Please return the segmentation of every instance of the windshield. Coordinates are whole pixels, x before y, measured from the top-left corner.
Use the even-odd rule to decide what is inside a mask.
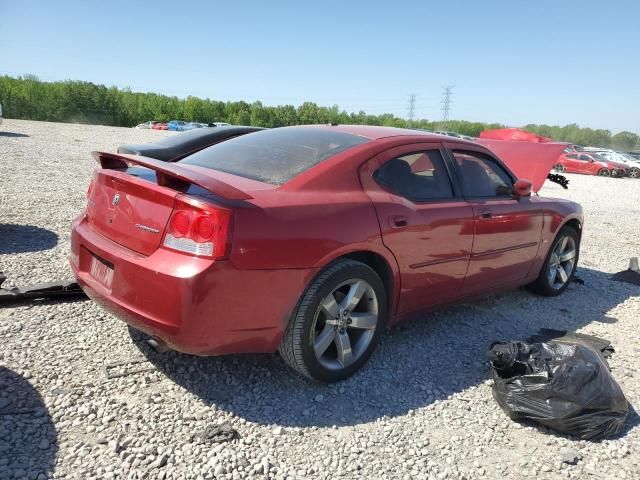
[[[327,159],[354,146],[371,141],[365,137],[314,127],[285,127],[257,132],[239,137],[212,146],[183,159],[181,163],[200,166],[276,185],[284,184],[302,172]]]

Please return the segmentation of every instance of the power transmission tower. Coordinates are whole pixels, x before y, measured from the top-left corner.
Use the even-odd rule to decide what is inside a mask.
[[[413,125],[415,110],[415,106],[417,95],[418,94],[413,93],[409,94],[408,105],[408,113],[409,125],[411,126]]]
[[[452,97],[454,85],[448,85],[443,87],[442,111],[442,116],[441,129],[446,130],[449,119],[449,114],[452,101],[451,97]]]

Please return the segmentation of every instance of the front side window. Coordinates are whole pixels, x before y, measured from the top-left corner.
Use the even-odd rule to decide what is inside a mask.
[[[380,185],[396,194],[416,202],[453,198],[453,193],[449,175],[446,169],[442,155],[439,150],[434,149],[412,153],[391,159],[374,172],[374,178]]]
[[[511,196],[513,181],[509,173],[494,159],[487,155],[481,153],[468,151],[454,151],[453,153],[461,181],[462,190],[465,197],[490,197]]]
[[[578,159],[578,155],[576,154],[569,154],[571,155],[567,155],[567,159],[568,158],[573,160]]]

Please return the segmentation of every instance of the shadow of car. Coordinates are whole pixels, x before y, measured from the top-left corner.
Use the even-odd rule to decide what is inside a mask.
[[[432,312],[428,317],[402,324],[387,333],[368,364],[352,377],[339,383],[327,385],[312,382],[293,373],[277,355],[243,355],[216,357],[198,357],[172,352],[158,354],[146,344],[147,336],[130,328],[131,337],[143,354],[167,377],[201,399],[204,404],[216,407],[251,422],[295,427],[349,425],[373,422],[380,418],[404,415],[411,410],[425,407],[475,388],[491,378],[487,355],[490,344],[496,340],[524,339],[544,327],[574,331],[593,322],[612,322],[602,314],[637,294],[636,286],[610,281],[608,273],[579,267],[578,273],[590,290],[607,291],[607,295],[594,296],[590,302],[582,302],[585,286],[572,284],[562,297],[544,298],[533,296],[524,289]],[[637,423],[637,416],[629,415],[627,430]]]

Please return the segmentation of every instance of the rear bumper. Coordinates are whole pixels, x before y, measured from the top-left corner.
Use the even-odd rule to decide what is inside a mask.
[[[228,261],[211,261],[161,249],[146,257],[120,246],[92,230],[82,215],[74,221],[71,242],[70,263],[79,284],[89,297],[131,326],[161,339],[171,348],[186,353],[198,355],[215,355],[235,353],[259,353],[276,351],[292,311],[305,287],[315,273],[315,269],[238,270]],[[95,255],[113,265],[113,279],[109,289],[91,275],[91,260]]]

